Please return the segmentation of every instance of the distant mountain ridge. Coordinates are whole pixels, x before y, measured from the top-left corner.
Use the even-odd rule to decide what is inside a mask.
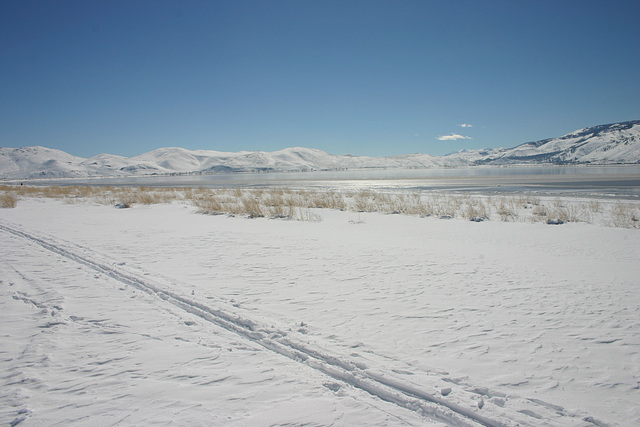
[[[185,174],[202,174],[232,172],[254,172],[332,170],[374,168],[419,168],[464,167],[482,165],[545,164],[640,164],[640,120],[584,128],[560,137],[525,143],[512,148],[490,149],[468,151],[464,150],[444,156],[433,156],[426,154],[408,154],[389,157],[377,157],[330,154],[317,149],[294,147],[272,152],[253,151],[223,152],[208,150],[189,150],[175,147],[158,149],[133,157],[102,154],[87,159],[71,155],[62,151],[38,146],[18,148],[0,147],[0,179],[72,178]]]
[[[581,129],[560,137],[525,143],[513,148],[505,150],[496,150],[475,163],[477,164],[517,164],[522,163],[529,164],[533,163],[562,164],[635,164],[640,163],[640,120],[602,125]]]

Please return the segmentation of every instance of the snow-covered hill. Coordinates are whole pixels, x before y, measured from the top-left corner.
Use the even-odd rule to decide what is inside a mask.
[[[131,176],[159,174],[214,173],[223,172],[285,171],[334,170],[368,168],[419,168],[460,167],[491,164],[530,164],[541,163],[564,164],[619,164],[640,163],[640,120],[581,129],[558,138],[526,143],[510,149],[491,149],[460,152],[438,157],[425,154],[410,154],[387,157],[377,157],[330,154],[317,149],[295,147],[273,152],[223,152],[207,150],[189,150],[175,147],[158,149],[130,158],[107,154],[103,154],[87,159],[70,155],[62,151],[39,146],[18,148],[0,148],[0,179],[62,178],[68,177]]]
[[[332,170],[370,168],[422,168],[464,166],[469,164],[468,160],[456,156],[446,157],[436,157],[425,154],[415,154],[391,157],[376,157],[341,155],[334,155],[315,149],[295,147],[273,152],[222,152],[206,150],[188,150],[176,147],[162,148],[137,156],[128,158],[106,154],[102,154],[88,159],[73,156],[58,150],[36,146],[21,148],[0,148],[0,179],[28,179],[41,178],[135,176],[158,174],[173,174],[239,172]]]
[[[495,150],[488,154],[482,159],[477,160],[475,164],[510,164],[533,163],[572,164],[631,164],[640,163],[640,120],[603,125],[581,129],[568,134],[561,137],[526,143],[510,149]]]
[[[12,148],[0,148],[0,178],[16,178],[20,179],[24,178],[47,177],[55,178],[62,177],[79,177],[86,176],[91,173],[89,169],[82,164],[86,159],[70,155],[62,151],[43,147],[36,146],[34,147]]]

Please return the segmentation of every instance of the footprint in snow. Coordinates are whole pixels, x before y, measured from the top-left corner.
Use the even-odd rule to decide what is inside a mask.
[[[323,385],[332,391],[335,392],[339,391],[339,390],[341,387],[341,385],[337,383],[324,383]]]

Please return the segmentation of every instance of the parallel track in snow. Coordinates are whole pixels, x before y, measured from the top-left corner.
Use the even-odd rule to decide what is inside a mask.
[[[187,312],[249,340],[269,350],[321,372],[339,382],[362,390],[383,400],[413,411],[437,421],[456,426],[469,425],[469,421],[488,427],[504,426],[504,423],[486,417],[471,409],[466,408],[396,379],[358,367],[355,363],[314,348],[286,337],[286,333],[268,328],[250,319],[208,306],[166,289],[152,280],[124,270],[115,263],[94,254],[89,249],[76,247],[72,244],[60,241],[52,237],[22,230],[15,226],[5,223],[0,223],[0,230],[32,242],[43,248],[123,283],[155,296]]]

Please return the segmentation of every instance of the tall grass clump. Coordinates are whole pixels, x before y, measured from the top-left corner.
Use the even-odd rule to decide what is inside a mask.
[[[224,214],[233,216],[242,215],[252,218],[290,219],[304,221],[319,221],[320,217],[311,211],[310,207],[317,207],[316,202],[310,193],[281,189],[246,189],[237,188],[233,189],[203,190],[191,195],[191,203],[198,208],[199,213],[214,215]]]
[[[349,209],[359,212],[371,212],[375,211],[376,202],[374,193],[370,190],[360,190],[352,196],[352,202]]]
[[[553,210],[550,216],[554,218],[559,219],[566,222],[591,222],[589,211],[580,204],[568,204],[558,207]]]
[[[7,192],[2,192],[4,193],[0,193],[0,208],[14,208],[17,206],[18,198],[15,194]]]
[[[330,190],[328,191],[302,191],[297,194],[301,204],[309,208],[319,208],[340,210],[343,211],[348,209],[348,206],[346,198],[344,194]]]
[[[489,205],[485,204],[482,200],[469,198],[464,202],[461,212],[464,219],[471,220],[482,220],[489,219],[491,215],[490,213],[491,211]]]
[[[198,194],[191,194],[191,203],[198,208],[200,213],[212,215],[223,214],[224,210],[221,200],[214,194],[204,194],[200,193]]]
[[[627,203],[619,202],[612,207],[610,214],[610,223],[613,227],[630,228],[640,228],[640,206]]]
[[[410,195],[405,197],[404,201],[405,203],[403,213],[410,215],[426,216],[433,215],[432,204],[424,200],[419,193],[413,193]]]
[[[517,212],[513,200],[501,197],[498,203],[497,208],[497,213],[499,216],[501,221],[505,221],[506,222],[515,220],[517,216]]]

